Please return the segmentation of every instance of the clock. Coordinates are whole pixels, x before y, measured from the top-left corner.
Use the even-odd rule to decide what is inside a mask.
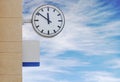
[[[35,31],[40,35],[44,37],[49,37],[47,38],[53,37],[60,33],[64,27],[65,23],[65,19],[64,15],[62,11],[56,7],[51,5],[44,5],[39,7],[34,11],[34,12],[32,16],[32,24]]]

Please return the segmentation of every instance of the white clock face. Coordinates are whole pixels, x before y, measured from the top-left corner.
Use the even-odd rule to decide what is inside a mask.
[[[65,19],[63,13],[60,11],[62,10],[60,10],[54,6],[50,5],[46,5],[42,6],[36,9],[34,13],[33,12],[32,20],[32,24],[35,31],[39,34],[45,37],[51,37],[55,36],[61,32],[64,27],[65,21]]]

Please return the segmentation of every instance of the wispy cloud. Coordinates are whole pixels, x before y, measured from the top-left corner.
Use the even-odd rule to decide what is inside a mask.
[[[24,8],[23,12],[25,18],[30,18],[35,8],[41,5],[46,4],[51,4],[59,7],[64,13],[66,21],[65,26],[62,32],[57,36],[53,38],[44,38],[38,35],[33,29],[31,24],[24,24],[23,27],[23,40],[38,40],[40,41],[41,61],[41,66],[37,68],[23,68],[23,72],[24,82],[40,82],[38,81],[45,82],[96,82],[120,82],[119,78],[115,77],[115,75],[111,73],[103,71],[93,71],[91,72],[87,71],[89,65],[94,66],[91,62],[85,61],[83,61],[85,60],[77,57],[84,56],[82,55],[86,56],[81,58],[86,58],[90,56],[97,56],[101,57],[104,56],[108,56],[108,58],[112,55],[120,54],[120,44],[119,46],[120,40],[120,24],[119,20],[116,15],[116,14],[119,12],[114,10],[114,6],[109,4],[105,4],[108,3],[103,1],[97,0],[47,0],[24,0]],[[108,61],[105,65],[107,64],[109,68],[120,68],[119,62],[119,58],[116,60]],[[79,56],[72,58],[69,51],[76,51],[80,53]],[[73,72],[74,72],[81,69],[82,67],[86,67],[85,72],[81,74],[77,73],[75,74]],[[65,58],[65,57],[61,58],[61,56],[67,55],[66,54],[70,56]],[[71,78],[67,78],[72,76],[71,72],[75,75]],[[102,62],[101,60],[101,64],[104,64],[103,60]],[[97,60],[93,61],[97,63]],[[84,76],[82,80],[82,75]],[[116,18],[112,18],[115,17],[116,16]],[[85,54],[80,54],[83,53]]]
[[[78,60],[71,58],[62,59],[54,57],[47,57],[43,56],[41,60],[41,67],[33,68],[24,68],[23,72],[23,74],[24,72],[23,77],[27,77],[23,79],[24,81],[25,82],[27,81],[34,82],[35,80],[47,82],[57,82],[55,81],[62,82],[67,82],[67,80],[65,81],[64,79],[59,81],[57,80],[56,75],[58,76],[59,74],[60,76],[65,74],[66,75],[72,74],[74,72],[72,71],[67,69],[67,68],[78,67],[86,66],[90,64],[90,63]]]
[[[110,22],[110,20],[107,20],[106,17],[109,18],[116,13],[111,11],[109,8],[109,6],[99,7],[103,3],[98,3],[94,1],[90,0],[89,3],[87,0],[81,1],[81,0],[74,4],[70,3],[68,5],[66,1],[67,8],[69,11],[65,13],[66,22],[65,27],[62,33],[56,37],[52,39],[44,39],[38,36],[34,33],[33,29],[29,29],[33,27],[30,25],[24,27],[25,31],[23,30],[25,34],[24,33],[24,38],[31,39],[40,39],[41,43],[41,47],[42,47],[41,51],[44,51],[48,53],[49,54],[56,55],[64,52],[65,51],[71,50],[75,50],[79,51],[84,52],[88,55],[105,55],[117,53],[120,53],[117,49],[116,51],[116,47],[119,47],[114,42],[110,43],[112,39],[108,39],[109,37],[116,36],[120,35],[119,30],[120,30],[119,25],[119,21],[114,21]],[[32,1],[30,5],[33,3],[33,4],[36,2],[43,2],[41,1]],[[98,24],[97,23],[103,26],[97,26],[95,24]],[[109,21],[109,23],[108,24],[104,21]],[[30,30],[26,32],[25,32],[26,30]],[[96,28],[91,28],[94,27],[95,27],[96,26]],[[110,46],[112,45],[113,47]],[[60,2],[59,4],[61,4]],[[73,12],[74,10],[74,14]],[[110,10],[107,10],[108,9]]]
[[[88,72],[84,73],[85,76],[84,77],[85,81],[83,82],[120,82],[120,78],[115,77],[115,75],[109,72],[101,71],[91,71],[93,72]]]
[[[116,69],[120,69],[120,59],[118,58],[114,59],[113,59],[109,61],[106,61],[105,63],[108,68]]]

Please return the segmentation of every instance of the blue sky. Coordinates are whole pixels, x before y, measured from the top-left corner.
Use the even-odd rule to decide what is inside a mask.
[[[23,3],[23,15],[24,19],[31,19],[32,14],[36,8],[42,5],[46,4],[50,4],[59,7],[63,12],[65,16],[66,22],[65,27],[61,33],[57,36],[53,38],[44,38],[38,35],[33,29],[31,24],[24,24],[23,27],[23,40],[39,40],[40,42],[40,58],[41,66],[39,67],[23,68],[23,82],[120,82],[120,0],[24,0]]]

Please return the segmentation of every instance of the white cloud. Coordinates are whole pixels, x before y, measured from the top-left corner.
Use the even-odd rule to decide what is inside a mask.
[[[54,72],[59,72],[57,73],[61,72],[59,73],[66,73],[64,72],[69,73],[71,72],[64,69],[63,68],[75,67],[86,66],[87,66],[91,63],[82,61],[72,58],[69,58],[63,59],[55,57],[42,56],[42,58],[40,62],[41,62],[40,70],[39,68],[37,69],[32,69],[35,71],[36,70],[37,71],[41,71]],[[28,71],[30,70],[25,70]]]
[[[65,74],[69,74],[68,75],[73,73],[73,71],[65,69],[66,68],[77,67],[86,66],[90,64],[91,63],[81,61],[79,60],[73,59],[75,58],[70,58],[62,59],[55,57],[51,57],[43,56],[41,60],[41,66],[39,67],[23,68],[23,81],[25,82],[27,81],[34,82],[35,80],[47,82],[57,82],[55,81],[60,82],[66,82],[68,81],[64,79],[59,81],[56,79],[56,74],[60,75],[61,73],[61,75]]]
[[[114,77],[116,76],[112,73],[103,71],[91,71],[93,72],[88,72],[84,73],[84,76],[85,82],[120,82],[120,78]]]
[[[113,59],[109,61],[106,61],[105,64],[108,68],[119,69],[120,69],[120,59],[118,57],[117,59]]]
[[[55,56],[65,52],[66,51],[73,50],[83,52],[87,54],[88,55],[106,55],[111,54],[120,53],[120,52],[116,50],[116,45],[113,43],[115,42],[111,43],[110,44],[110,40],[106,40],[106,39],[108,36],[111,37],[116,35],[120,35],[118,25],[119,27],[119,22],[113,21],[115,22],[111,22],[111,24],[106,25],[102,26],[99,28],[92,28],[88,26],[86,26],[86,23],[91,21],[94,22],[98,22],[102,20],[104,21],[105,20],[104,18],[103,16],[109,17],[109,15],[113,15],[114,13],[115,12],[111,12],[111,14],[109,10],[108,10],[104,12],[98,13],[100,14],[95,14],[98,11],[103,9],[104,7],[103,8],[99,8],[96,10],[92,10],[92,7],[96,7],[100,5],[102,4],[97,4],[95,1],[91,0],[89,4],[87,0],[82,1],[80,0],[80,1],[74,4],[71,3],[67,4],[67,0],[64,4],[68,7],[69,12],[65,12],[66,22],[65,27],[61,33],[57,36],[53,38],[49,39],[43,38],[40,37],[42,36],[38,36],[32,28],[31,30],[32,26],[30,24],[28,25],[25,24],[23,27],[23,39],[35,39],[40,40],[41,44],[41,51],[45,52],[49,55],[50,53],[53,57],[55,54]],[[33,1],[29,6],[36,3],[38,1]],[[102,19],[94,20],[92,19],[95,18],[100,18]],[[89,11],[87,14],[83,13],[87,11]],[[103,35],[99,32],[103,32],[104,35]],[[61,4],[60,2],[56,2],[60,4]],[[94,14],[91,14],[91,12],[94,13]],[[44,3],[42,0],[41,3],[42,1],[44,5]],[[112,45],[113,47],[113,48],[111,47]],[[88,10],[90,9],[91,11]],[[90,13],[90,17],[89,15]],[[95,6],[92,6],[93,5]],[[107,7],[106,8],[107,10]]]
[[[59,4],[63,4],[67,7],[64,7],[68,10],[66,11],[63,9],[65,15],[66,21],[65,27],[61,33],[57,36],[53,38],[44,38],[38,35],[33,29],[31,24],[24,24],[23,27],[23,40],[39,40],[41,49],[40,48],[41,53],[45,53],[41,55],[41,66],[37,68],[23,68],[23,76],[24,82],[71,82],[64,79],[60,81],[59,81],[55,78],[56,74],[69,74],[72,72],[71,71],[64,68],[68,68],[84,66],[87,66],[91,63],[72,58],[69,58],[61,59],[57,57],[67,51],[74,51],[83,52],[87,55],[106,55],[120,53],[120,51],[116,49],[119,46],[117,42],[116,44],[117,39],[116,41],[112,40],[112,43],[110,38],[117,35],[120,35],[120,30],[119,26],[120,22],[118,21],[109,22],[109,24],[105,24],[104,26],[94,27],[87,26],[86,24],[91,22],[96,23],[100,23],[104,21],[104,17],[108,17],[115,14],[115,12],[112,12],[108,10],[103,12],[97,13],[100,11],[108,8],[109,7],[97,8],[101,3],[100,4],[96,2],[93,0],[87,1],[89,0],[77,0],[79,1],[75,3],[65,0],[49,0],[55,2]],[[120,79],[115,77],[113,74],[106,72],[86,72],[84,73],[86,81],[84,82],[120,82]],[[48,0],[33,0],[31,2],[24,6],[28,7],[26,9],[30,7],[30,12],[26,17],[26,18],[30,17],[34,9],[40,5],[46,3],[44,2]],[[98,20],[94,20],[94,18],[98,18]],[[91,8],[96,7],[96,10]],[[115,64],[118,65],[119,63]]]

